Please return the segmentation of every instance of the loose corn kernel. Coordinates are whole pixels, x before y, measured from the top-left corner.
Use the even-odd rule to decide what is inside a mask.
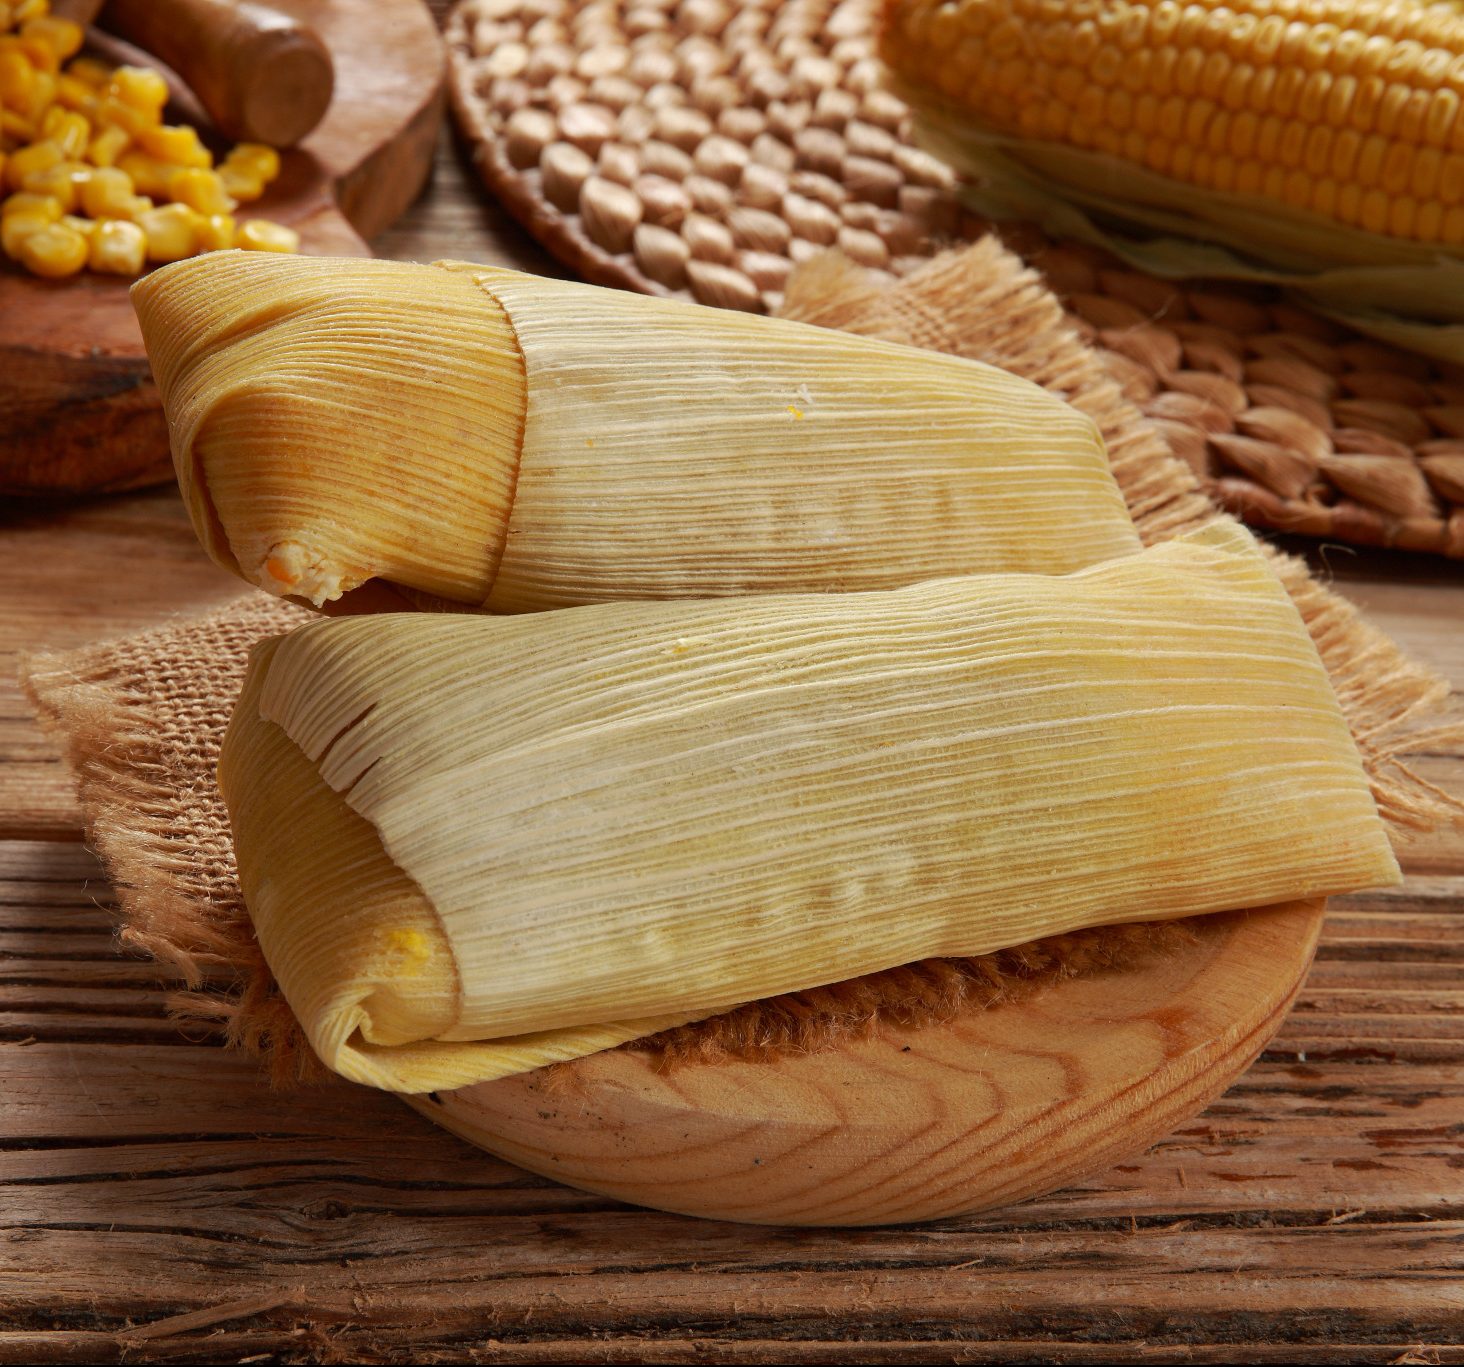
[[[64,211],[60,202],[51,196],[30,192],[18,192],[7,197],[0,205],[0,219],[5,219],[17,214],[40,215],[48,221],[58,221]]]
[[[112,74],[109,92],[123,102],[137,109],[160,113],[169,98],[167,83],[159,73],[150,69],[130,66],[120,66]]]
[[[23,38],[39,40],[49,48],[60,62],[75,56],[84,42],[84,30],[80,25],[68,19],[48,16],[40,16],[21,23],[20,31]]]
[[[226,156],[226,163],[252,174],[265,185],[279,177],[280,161],[278,152],[268,145],[252,143],[239,143]]]
[[[229,249],[235,246],[236,238],[236,223],[232,215],[220,213],[207,216],[198,226],[196,237],[197,251],[204,252]]]
[[[99,103],[96,91],[88,84],[67,73],[63,73],[57,79],[56,100],[61,107],[81,114],[89,118],[95,114]]]
[[[48,278],[59,278],[75,274],[85,265],[89,254],[89,244],[86,236],[58,222],[26,235],[20,242],[20,259],[23,265],[34,274]]]
[[[54,102],[58,83],[57,75],[47,71],[35,71],[34,80],[24,101],[16,108],[18,113],[35,125],[49,105]]]
[[[241,225],[237,231],[235,245],[246,250],[281,252],[298,252],[300,238],[297,232],[285,226],[268,220],[252,219]]]
[[[252,172],[227,161],[218,169],[218,174],[224,192],[237,202],[251,202],[261,197],[264,187],[261,178]]]
[[[36,72],[23,53],[15,49],[0,50],[0,102],[9,108],[17,111],[28,107],[31,91],[37,80]]]
[[[50,44],[40,37],[32,36],[14,35],[15,46],[23,52],[33,67],[40,73],[56,75],[60,68],[60,58]]]
[[[140,146],[147,152],[161,160],[177,166],[212,168],[212,155],[200,140],[197,130],[190,126],[162,125],[144,129],[137,139]]]
[[[67,75],[88,85],[95,91],[104,90],[110,83],[112,76],[112,68],[105,63],[91,57],[81,56],[69,63],[66,69]]]
[[[60,216],[32,212],[10,214],[0,221],[0,247],[11,259],[19,256],[21,243],[30,235],[53,225]]]
[[[94,165],[100,167],[111,167],[130,145],[131,139],[126,130],[117,125],[110,125],[102,128],[91,140],[86,153],[87,159]]]
[[[87,214],[96,219],[118,219],[131,217],[135,195],[132,181],[126,173],[114,167],[96,168],[80,191],[81,206]]]
[[[97,107],[95,118],[99,127],[117,126],[121,128],[134,140],[138,139],[144,131],[159,124],[160,111],[148,111],[132,105],[109,93],[101,98]]]
[[[146,236],[148,260],[159,262],[171,262],[193,255],[196,250],[197,224],[200,217],[195,210],[180,204],[171,204],[144,212],[136,221]]]
[[[238,199],[256,199],[281,168],[278,153],[263,144],[239,144],[219,169],[195,128],[161,123],[170,90],[160,73],[140,67],[113,68],[91,57],[77,57],[85,32],[70,20],[49,17],[47,0],[0,0],[0,186],[15,190],[3,202],[3,250],[38,274],[57,278],[87,266],[106,273],[136,275],[151,261],[173,261],[198,252],[241,246],[257,250],[296,251],[299,238],[292,229],[260,218],[238,227],[232,213]]]
[[[167,191],[171,199],[188,205],[205,215],[224,214],[235,208],[235,201],[228,195],[218,174],[210,170],[199,168],[185,168],[174,173],[168,180]]]
[[[156,196],[165,196],[172,170],[157,159],[138,149],[132,148],[120,155],[115,163],[116,167],[126,173],[140,193]]]
[[[58,165],[66,159],[62,148],[53,141],[43,140],[17,150],[8,157],[6,172],[6,183],[13,189],[21,189],[25,180],[32,175]]]
[[[64,161],[25,176],[21,183],[22,188],[27,191],[53,197],[61,203],[64,212],[70,212],[78,202],[80,190],[90,176],[92,169],[83,163],[70,161]]]
[[[147,253],[147,241],[145,231],[135,223],[113,220],[97,224],[90,243],[89,264],[91,269],[105,273],[133,276],[142,273]]]
[[[91,136],[90,122],[82,115],[56,104],[51,106],[43,116],[40,129],[42,137],[56,142],[62,147],[67,159],[77,160],[84,154]]]

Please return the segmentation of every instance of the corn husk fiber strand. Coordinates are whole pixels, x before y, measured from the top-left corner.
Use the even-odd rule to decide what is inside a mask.
[[[590,607],[536,619],[402,615],[312,624],[254,663],[256,705],[237,713],[221,775],[252,914],[251,868],[267,867],[279,840],[247,810],[261,724],[287,734],[327,786],[376,831],[385,853],[434,910],[458,980],[455,1023],[423,1013],[418,1041],[392,1016],[408,1054],[377,1048],[367,1070],[346,1046],[364,1033],[306,1002],[360,1002],[382,989],[379,961],[411,928],[384,914],[370,952],[308,962],[334,984],[301,992],[280,963],[300,962],[301,917],[255,926],[286,993],[324,1061],[351,1076],[411,1092],[515,1071],[497,1044],[531,1034],[541,1049],[604,1023],[703,1017],[727,1006],[934,956],[975,954],[1082,926],[1156,919],[1333,893],[1396,880],[1397,869],[1348,730],[1297,612],[1245,533],[1219,527],[1067,577],[991,576],[939,581],[892,592]]]
[[[1138,550],[1139,544],[1093,423],[1035,385],[987,365],[816,328],[471,265],[292,259],[282,266],[257,254],[219,254],[155,271],[133,293],[170,420],[176,462],[199,535],[216,560],[266,589],[323,604],[374,577],[459,604],[513,612],[597,601],[896,587],[923,578],[1003,570],[1060,573]]]

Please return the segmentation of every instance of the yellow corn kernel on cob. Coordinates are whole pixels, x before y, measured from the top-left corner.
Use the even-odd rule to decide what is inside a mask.
[[[1138,540],[1093,422],[1035,385],[989,366],[816,328],[477,266],[219,253],[156,271],[132,292],[169,421],[177,472],[199,536],[215,560],[268,590],[324,603],[374,578],[469,605],[517,611],[620,598],[698,597],[783,590],[881,588],[945,574],[1012,568],[1052,574],[1138,550]]]
[[[905,81],[935,86],[951,105],[1003,135],[1071,146],[1145,168],[1184,186],[1263,199],[1364,231],[1430,243],[1464,244],[1464,17],[1454,5],[1410,3],[1283,3],[1279,0],[1181,4],[1168,0],[990,0],[887,0],[882,43],[883,58]]]
[[[1398,871],[1351,736],[1303,621],[1251,538],[1232,523],[1067,576],[991,575],[930,581],[896,591],[604,605],[532,619],[404,613],[316,622],[257,649],[219,763],[246,901],[264,954],[321,1059],[353,1079],[406,1092],[461,1085],[585,1053],[743,1002],[935,956],[973,954],[1076,928],[1256,906],[1398,882]]]

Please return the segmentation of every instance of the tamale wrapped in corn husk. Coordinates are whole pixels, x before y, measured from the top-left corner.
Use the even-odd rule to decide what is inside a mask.
[[[532,618],[398,613],[320,621],[259,647],[221,755],[220,780],[233,825],[242,887],[263,952],[317,1052],[346,1077],[405,1092],[459,1086],[571,1057],[749,1001],[934,956],[976,954],[1069,929],[1274,903],[1395,882],[1399,874],[1353,741],[1300,615],[1246,532],[1220,525],[1067,576],[997,575],[948,578],[893,591],[591,606]]]
[[[457,604],[507,612],[613,600],[887,588],[934,577],[999,570],[1061,573],[1138,550],[1138,540],[1092,421],[1034,384],[979,363],[808,326],[474,266],[216,253],[153,271],[132,292],[168,416],[178,476],[198,534],[215,560],[268,590],[322,604],[374,579]]]

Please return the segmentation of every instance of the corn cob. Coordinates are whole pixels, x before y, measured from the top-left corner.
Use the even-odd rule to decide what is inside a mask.
[[[1136,0],[885,0],[881,52],[923,120],[925,141],[973,179],[972,206],[991,215],[1036,218],[1054,232],[1099,241],[1144,268],[1172,276],[1203,274],[1270,280],[1303,290],[1333,312],[1393,311],[1403,316],[1459,323],[1457,263],[1441,278],[1437,253],[1464,248],[1464,16],[1453,3],[1246,0],[1237,4]],[[1112,232],[1113,222],[1169,235],[1163,250],[1148,249]],[[1235,263],[1216,251],[1184,251],[1183,239],[1202,239],[1240,254]],[[1436,354],[1455,355],[1457,338],[1435,338]]]
[[[944,94],[1002,133],[1068,144],[1134,162],[1187,185],[1266,198],[1371,232],[1426,242],[1464,243],[1464,121],[1459,115],[1464,79],[1464,19],[1452,4],[1286,4],[1257,0],[1226,6],[1158,0],[1070,0],[1066,3],[967,0],[959,6],[934,0],[890,0],[884,32],[885,60],[908,77],[932,73]]]
[[[795,589],[874,589],[941,575],[1001,569],[1057,573],[1138,550],[1139,543],[1092,421],[1032,384],[992,367],[825,330],[487,268],[226,253],[155,271],[132,292],[169,421],[177,473],[200,538],[215,560],[265,589],[322,604],[375,579],[461,604],[516,611],[625,598],[697,597]]]
[[[972,954],[1083,926],[1171,917],[1321,895],[1397,881],[1397,869],[1346,724],[1300,616],[1247,533],[1223,524],[1071,576],[997,575],[940,580],[887,592],[602,605],[530,618],[411,614],[318,621],[257,651],[218,770],[234,830],[242,888],[265,956],[321,1058],[344,1075],[393,1090],[422,1091],[520,1071],[748,1001],[936,955]]]

